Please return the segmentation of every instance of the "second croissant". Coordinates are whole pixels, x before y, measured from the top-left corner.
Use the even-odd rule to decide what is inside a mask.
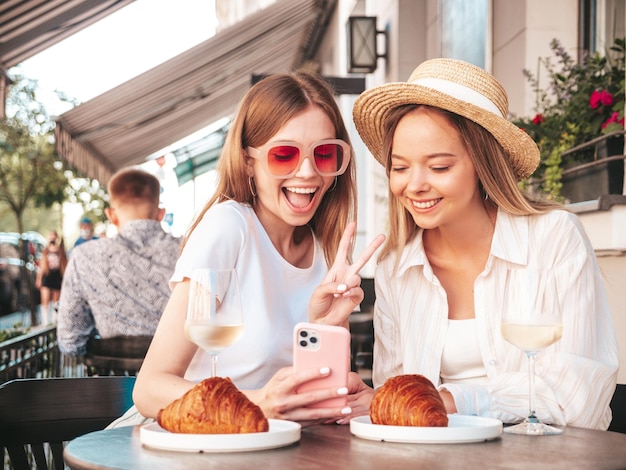
[[[373,424],[379,424],[403,426],[447,427],[448,423],[448,418],[444,404],[438,392],[430,380],[420,374],[407,374],[390,378],[377,390],[371,403],[370,412],[370,417]]]

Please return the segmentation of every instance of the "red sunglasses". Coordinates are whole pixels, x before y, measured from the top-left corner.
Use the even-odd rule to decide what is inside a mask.
[[[290,178],[296,174],[305,158],[309,157],[317,173],[323,176],[336,176],[345,172],[350,160],[350,146],[344,141],[337,139],[329,139],[315,142],[307,149],[295,142],[270,142],[261,148],[247,147],[248,155],[261,160],[268,174],[275,178]]]

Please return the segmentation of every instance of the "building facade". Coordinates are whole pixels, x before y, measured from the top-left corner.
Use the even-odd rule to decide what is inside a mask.
[[[612,44],[615,37],[624,37],[625,11],[624,0],[473,0],[339,0],[336,12],[317,57],[321,71],[325,74],[347,74],[346,25],[350,16],[376,16],[378,30],[386,33],[378,35],[379,49],[386,53],[386,58],[379,58],[375,72],[366,74],[367,88],[392,81],[405,81],[420,62],[434,57],[448,57],[466,60],[482,67],[494,74],[508,91],[511,116],[533,116],[535,95],[523,73],[524,68],[540,74],[538,58],[551,56],[550,43],[555,37],[573,57],[580,57],[587,51],[603,51]],[[623,292],[623,281],[626,277],[626,196],[614,198],[573,204],[568,207],[578,214],[594,246],[606,283],[619,341],[622,361],[626,363],[626,297]],[[378,233],[387,230],[387,180],[382,167],[367,155],[367,150],[352,127],[352,137],[358,161],[359,208],[359,236],[357,250]],[[355,96],[342,96],[340,100],[347,120],[351,126],[351,111]],[[618,377],[618,383],[626,383],[626,371],[623,367]],[[373,262],[362,271],[365,276],[373,274]]]

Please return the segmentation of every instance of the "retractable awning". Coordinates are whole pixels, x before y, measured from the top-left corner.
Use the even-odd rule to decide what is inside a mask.
[[[7,73],[10,68],[22,62],[49,47],[129,4],[134,0],[26,0],[6,0],[0,2],[0,118],[4,117],[6,86],[12,82]]]
[[[55,132],[57,151],[61,157],[86,175],[105,184],[113,173],[123,167],[141,163],[150,155],[224,117],[230,116],[250,85],[252,74],[284,72],[301,66],[313,56],[336,4],[336,0],[281,0],[233,25],[193,48],[109,91],[80,105],[58,117]]]

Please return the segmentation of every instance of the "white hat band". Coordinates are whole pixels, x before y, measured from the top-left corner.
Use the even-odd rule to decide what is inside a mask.
[[[421,78],[410,83],[417,85],[422,86],[436,90],[455,98],[474,105],[499,116],[504,117],[499,109],[493,102],[483,95],[472,89],[463,85],[442,79],[432,78]]]

